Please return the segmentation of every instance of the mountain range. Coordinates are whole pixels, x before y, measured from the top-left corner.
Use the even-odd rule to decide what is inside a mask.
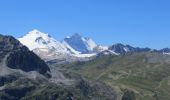
[[[132,47],[134,46],[120,44],[120,43],[109,46],[102,46],[95,43],[92,39],[84,37],[77,33],[70,37],[65,38],[60,42],[53,38],[49,35],[41,32],[37,30],[33,30],[18,40],[11,36],[0,35],[0,100],[69,100],[169,100],[170,98],[169,94],[170,90],[170,58],[169,54],[170,50],[169,48],[164,48],[160,50],[152,49],[148,48]]]
[[[170,53],[170,49],[168,48],[166,48],[159,50],[147,48],[134,47],[129,45],[125,45],[120,43],[114,44],[110,46],[104,46],[97,44],[90,38],[86,37],[82,37],[80,34],[76,33],[69,37],[69,36],[65,38],[61,41],[59,41],[50,36],[49,34],[41,32],[41,31],[34,29],[26,34],[26,35],[18,39],[22,44],[26,46],[32,51],[38,55],[43,59],[47,61],[56,60],[60,62],[64,62],[81,61],[88,60],[97,55],[106,54],[120,55],[128,53],[141,52],[157,52],[165,54],[169,54]]]
[[[116,96],[115,91],[108,86],[99,82],[89,82],[78,75],[71,75],[69,78],[58,70],[57,67],[48,65],[39,57],[32,51],[30,51],[27,47],[23,45],[17,40],[14,37],[10,36],[6,36],[0,35],[0,100],[74,100],[72,99],[79,100],[86,100],[99,99],[103,100],[110,99],[115,100]],[[56,42],[57,44],[56,40],[51,42]],[[42,43],[42,41],[39,42]]]

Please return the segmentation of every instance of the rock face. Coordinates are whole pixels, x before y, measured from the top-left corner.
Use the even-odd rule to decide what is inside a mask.
[[[159,52],[165,54],[170,55],[170,48],[164,48],[160,50],[156,50],[154,51]]]
[[[115,44],[110,47],[109,46],[109,50],[111,50],[116,53],[119,54],[131,53],[138,52],[147,52],[152,50],[149,48],[145,48],[133,47],[129,45],[125,45],[118,43],[119,44]]]
[[[47,73],[47,72],[51,70],[49,68],[44,61],[39,58],[39,57],[32,52],[28,50],[28,48],[22,45],[19,41],[14,38],[10,36],[6,36],[0,35],[0,61],[3,65],[0,66],[0,67],[5,66],[6,66],[12,69],[19,69],[26,72],[35,71],[39,72],[41,74],[49,76]]]
[[[7,66],[13,69],[20,69],[26,72],[33,71],[37,71],[41,74],[45,74],[47,71],[51,71],[50,70],[47,65],[46,65],[44,61],[43,61],[36,55],[32,52],[28,51],[25,51],[22,49],[15,51],[11,53],[10,54],[7,58],[6,62]]]
[[[123,95],[122,100],[136,100],[135,95],[133,92],[134,91],[132,91],[125,89]]]
[[[76,51],[80,53],[88,53],[93,52],[95,47],[97,47],[97,45],[93,40],[89,38],[85,38],[80,35],[81,34],[75,33],[73,36],[65,38],[64,40],[64,44],[65,42],[68,46],[69,44],[69,48],[70,47]]]
[[[8,76],[0,76],[0,86],[4,86],[6,83],[10,83],[17,80],[17,77],[10,75],[6,75]]]

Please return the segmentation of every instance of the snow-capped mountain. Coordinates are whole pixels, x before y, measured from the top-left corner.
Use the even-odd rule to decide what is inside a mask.
[[[97,46],[97,44],[90,38],[82,37],[80,34],[76,33],[70,37],[68,37],[63,40],[63,44],[68,48],[70,48],[70,51],[71,49],[74,53],[78,54],[77,53],[81,54],[92,53]]]
[[[154,50],[154,52],[164,53],[162,54],[166,55],[170,55],[170,48],[165,48],[158,50]]]
[[[58,62],[63,62],[68,61],[66,62],[81,60],[81,61],[88,60],[92,58],[97,55],[106,55],[110,54],[117,55],[121,55],[126,53],[143,52],[157,52],[170,55],[170,50],[169,48],[165,48],[160,50],[152,50],[149,48],[144,48],[134,47],[129,45],[125,45],[118,43],[119,44],[114,44],[111,46],[105,46],[97,45],[91,38],[83,37],[79,34],[77,33],[71,36],[72,37],[67,37],[61,42],[56,40],[49,35],[45,33],[41,32],[37,30],[35,30],[28,32],[26,35],[21,38],[18,39],[20,42],[26,46],[32,51],[38,55],[43,59],[47,61],[52,61],[54,60]]]
[[[23,37],[18,39],[22,44],[26,46],[32,51],[41,57],[42,59],[47,60],[55,60],[53,59],[62,60],[77,60],[86,58],[90,57],[95,56],[96,53],[93,52],[93,49],[97,46],[93,40],[89,38],[84,38],[77,34],[73,35],[71,38],[67,38],[62,42],[60,42],[56,40],[49,35],[45,33],[39,31],[35,29],[34,30],[29,32],[24,36]],[[71,44],[72,42],[72,46]]]
[[[53,38],[48,34],[41,32],[35,29],[35,30],[32,31],[27,34],[21,38],[18,39],[21,43],[27,46],[30,50],[41,49],[43,51],[48,51],[55,50],[56,52],[69,53],[69,52],[65,46],[64,46],[58,41]]]
[[[70,55],[71,53],[67,47],[66,47],[61,43],[53,38],[49,35],[47,34],[34,29],[34,30],[28,33],[24,36],[23,37],[18,39],[21,43],[28,47],[29,49],[33,51],[42,58],[45,59],[56,59],[65,57],[66,55]]]

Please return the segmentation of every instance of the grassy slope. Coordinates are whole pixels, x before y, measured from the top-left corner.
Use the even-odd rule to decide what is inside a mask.
[[[128,88],[134,91],[137,99],[140,100],[170,100],[170,61],[168,56],[166,56],[154,53],[139,53],[137,54],[132,54],[121,56],[106,56],[98,57],[94,60],[87,62],[78,62],[70,64],[71,65],[62,66],[62,69],[66,69],[66,70],[74,73],[78,73],[82,75],[86,78],[90,80],[99,80],[104,82],[114,87],[117,86],[120,90]],[[166,62],[165,60],[161,59],[166,59]]]

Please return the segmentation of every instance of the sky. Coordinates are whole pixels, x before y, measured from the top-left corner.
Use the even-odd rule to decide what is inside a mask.
[[[143,47],[148,47],[158,49],[166,47],[170,47],[170,0],[0,0],[0,34],[11,35],[17,38],[22,36],[34,29],[37,29],[43,32],[48,33],[52,36],[58,40],[62,40],[64,37],[69,36],[75,33],[79,33],[83,36],[92,38],[96,43],[104,45],[111,45],[117,43],[130,44],[128,45]]]

